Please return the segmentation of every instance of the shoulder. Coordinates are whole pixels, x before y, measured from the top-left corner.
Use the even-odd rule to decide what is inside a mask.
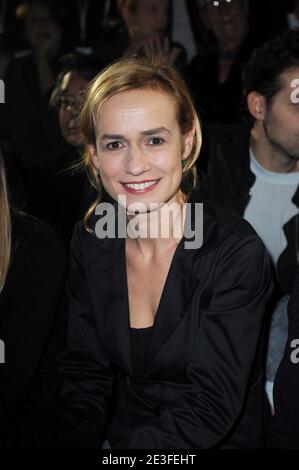
[[[218,233],[222,244],[234,244],[237,242],[242,243],[246,242],[256,248],[258,248],[263,252],[265,252],[265,246],[253,227],[244,219],[240,216],[225,209],[211,202],[206,202],[206,211],[214,218]]]
[[[264,244],[250,224],[239,216],[207,200],[202,201],[201,221],[199,217],[196,217],[199,221],[198,227],[193,226],[193,231],[199,240],[198,232],[201,228],[202,234],[202,243],[199,248],[189,250],[192,258],[200,256],[204,253],[211,252],[212,256],[216,256],[218,260],[222,257],[229,259],[232,254],[238,253],[244,257],[251,256],[258,263],[263,258],[267,256],[265,250]],[[238,262],[238,256],[236,256],[234,261]]]
[[[51,227],[39,219],[37,218],[22,212],[13,213],[12,220],[12,228],[13,250],[19,252],[28,257],[35,255],[51,258],[55,254],[58,259],[63,259],[64,261],[65,254],[63,246],[55,232]]]
[[[236,214],[209,201],[204,201],[204,210],[209,216],[213,218],[216,224],[221,231],[221,233],[231,236],[233,238],[243,238],[248,236],[252,236],[260,240],[256,232],[252,226],[244,219]]]

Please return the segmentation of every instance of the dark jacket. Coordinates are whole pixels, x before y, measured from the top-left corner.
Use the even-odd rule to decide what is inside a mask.
[[[76,225],[72,245],[71,271],[69,283],[70,303],[67,350],[61,359],[61,372],[64,378],[62,401],[63,413],[61,447],[98,448],[107,436],[112,448],[178,449],[183,448],[243,447],[252,448],[262,446],[263,420],[263,402],[262,363],[260,357],[260,343],[265,305],[271,289],[269,260],[262,243],[248,223],[216,206],[204,203],[204,240],[200,249],[186,249],[182,238],[175,253],[157,312],[148,351],[144,383],[135,381],[130,350],[128,293],[127,289],[124,239],[100,239],[86,231],[82,224]],[[116,390],[116,409],[107,434],[105,430],[105,419],[114,386]]]
[[[68,252],[75,223],[83,218],[91,204],[95,201],[97,196],[96,192],[92,187],[85,170],[80,164],[81,157],[77,151],[73,147],[66,146],[64,151],[59,152],[41,160],[41,162],[33,168],[27,168],[23,165],[21,175],[25,184],[28,203],[27,208],[28,212],[49,224],[59,236]]]
[[[9,438],[11,447],[22,446],[25,439],[32,444],[36,436],[28,435],[32,429],[33,421],[38,421],[38,401],[40,410],[49,405],[53,397],[52,392],[57,396],[56,383],[58,383],[56,357],[64,347],[65,335],[65,319],[63,315],[63,299],[66,271],[65,254],[54,232],[47,225],[32,217],[22,214],[14,214],[12,224],[13,247],[11,263],[4,288],[0,295],[0,339],[5,343],[5,364],[0,364],[0,448]],[[31,413],[25,412],[25,406],[30,407]]]
[[[203,195],[213,202],[242,217],[249,202],[251,194],[251,188],[255,182],[255,177],[250,168],[250,133],[245,127],[237,126],[209,127],[206,132],[205,146],[199,159],[199,172],[201,176],[200,184]],[[277,264],[277,278],[281,292],[285,294],[290,294],[298,264],[299,256],[299,216],[295,216],[283,226],[287,242],[287,246],[279,258]],[[299,208],[299,186],[293,197],[294,204]]]
[[[288,308],[289,325],[288,338],[283,359],[278,370],[274,385],[274,402],[276,413],[272,421],[272,445],[276,448],[288,448],[299,449],[299,270],[296,277],[292,294]]]

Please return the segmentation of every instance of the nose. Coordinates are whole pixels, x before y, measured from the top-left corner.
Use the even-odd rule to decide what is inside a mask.
[[[141,146],[135,145],[129,148],[127,153],[125,169],[126,173],[136,176],[137,176],[149,170],[149,162],[148,158],[140,147]]]

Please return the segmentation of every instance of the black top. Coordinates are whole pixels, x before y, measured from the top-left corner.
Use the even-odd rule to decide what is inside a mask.
[[[145,367],[146,356],[148,344],[151,334],[153,327],[146,328],[130,328],[131,349],[132,361],[135,379],[143,378]]]
[[[275,379],[273,394],[274,399],[275,415],[272,419],[272,447],[288,449],[299,449],[299,360],[298,362],[299,354],[298,342],[299,334],[299,270],[297,270],[297,274],[295,279],[292,293],[288,308],[289,331],[284,356],[282,360]]]

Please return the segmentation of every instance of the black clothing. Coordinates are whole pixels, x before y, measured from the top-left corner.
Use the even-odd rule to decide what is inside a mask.
[[[38,404],[34,397],[40,401],[41,410],[45,411],[49,406],[53,406],[58,393],[57,388],[58,383],[56,357],[63,347],[65,342],[64,287],[66,271],[65,254],[53,231],[46,225],[35,218],[22,214],[14,214],[12,224],[13,243],[11,264],[5,285],[0,295],[0,339],[5,343],[5,364],[0,365],[0,445],[7,445],[8,439],[12,447],[22,446],[23,440],[31,440],[31,445],[38,434],[37,428],[35,437],[26,435],[33,431],[33,419],[37,419]],[[41,445],[42,436],[39,437]],[[30,417],[29,407],[32,412]]]
[[[130,344],[129,315],[124,238],[100,239],[87,231],[81,223],[76,226],[72,243],[71,271],[69,283],[70,305],[67,349],[60,359],[64,386],[62,396],[63,417],[60,446],[74,448],[99,448],[106,437],[113,448],[126,448],[167,449],[228,447],[237,448],[254,448],[262,445],[264,388],[260,352],[264,308],[271,290],[270,263],[262,243],[248,223],[224,210],[205,202],[203,214],[203,245],[194,249],[184,247],[187,239],[183,238],[177,247],[163,291],[149,343],[144,377],[141,381],[134,376]],[[107,407],[110,401],[113,385],[116,389],[114,419],[105,435]],[[90,226],[94,229],[100,215],[90,220]],[[193,215],[192,226],[196,223]]]
[[[5,103],[0,106],[0,135],[1,141],[9,143],[9,150],[25,162],[28,167],[32,167],[42,159],[45,155],[49,155],[63,147],[64,142],[62,137],[57,118],[53,111],[49,107],[49,101],[51,94],[51,90],[41,95],[37,67],[32,53],[28,53],[28,55],[12,60],[8,68],[4,77],[5,87]],[[51,62],[52,73],[55,77],[59,70],[59,63],[57,59]]]
[[[288,448],[299,449],[299,270],[296,277],[292,294],[288,307],[289,327],[288,334],[288,338],[283,359],[278,370],[274,385],[274,404],[276,413],[272,421],[272,446],[276,448]]]
[[[65,145],[65,150],[52,155],[40,161],[40,163],[33,168],[22,167],[24,184],[27,191],[28,209],[31,214],[43,220],[54,228],[68,251],[73,230],[76,223],[83,218],[90,205],[96,200],[97,194],[91,185],[85,169],[81,163],[82,159],[81,155],[72,147]]]
[[[218,127],[208,127],[203,150],[199,160],[200,186],[203,195],[216,204],[242,217],[251,198],[251,188],[255,182],[255,177],[250,168],[250,135],[249,130],[241,126],[228,126]],[[277,261],[277,279],[281,293],[290,295],[299,260],[298,252],[299,240],[298,216],[295,216],[285,224],[284,230],[287,241],[287,246]],[[299,208],[299,186],[291,201]]]
[[[197,108],[205,124],[216,124],[241,123],[241,112],[242,82],[241,78],[242,68],[244,64],[249,58],[254,47],[251,37],[248,37],[237,52],[227,80],[223,83],[219,83],[219,52],[216,47],[205,55],[197,55],[192,61],[187,71],[187,80],[189,81],[194,97]]]
[[[141,328],[137,329],[133,328],[130,328],[131,346],[132,364],[135,377],[142,378],[144,374],[145,368],[147,351],[148,343],[150,339],[150,336],[153,330],[153,326],[148,328]]]

